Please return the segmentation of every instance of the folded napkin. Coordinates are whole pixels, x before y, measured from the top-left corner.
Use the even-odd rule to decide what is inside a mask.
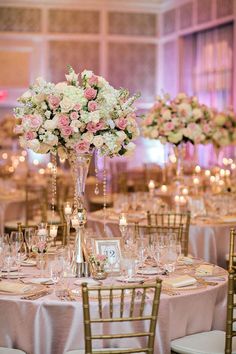
[[[236,222],[236,215],[224,215],[226,216],[222,216],[221,219],[223,222]]]
[[[190,264],[193,264],[193,259],[190,257],[188,257],[184,256],[180,258],[178,262],[184,264],[188,264],[186,265]]]
[[[7,281],[1,281],[0,284],[0,292],[15,293],[23,294],[31,289],[31,286],[23,284],[16,283]]]
[[[199,265],[201,266],[197,267],[195,274],[196,276],[209,275],[213,275],[213,268],[215,268],[211,265],[207,265],[203,264],[204,265]]]
[[[195,284],[197,281],[196,279],[188,275],[182,275],[177,277],[168,279],[163,281],[163,286],[165,285],[170,287],[177,288],[183,287]]]

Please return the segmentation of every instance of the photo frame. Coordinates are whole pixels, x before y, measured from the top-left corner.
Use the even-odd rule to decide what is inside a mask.
[[[99,254],[106,255],[108,258],[108,262],[107,271],[109,267],[109,264],[113,264],[113,272],[120,272],[120,267],[121,251],[121,239],[117,238],[112,238],[108,239],[102,238],[104,239],[94,239],[94,253]]]

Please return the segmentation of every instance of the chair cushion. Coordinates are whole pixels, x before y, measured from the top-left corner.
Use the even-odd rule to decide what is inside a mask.
[[[171,348],[175,353],[186,354],[224,354],[225,346],[225,332],[214,330],[216,331],[204,332],[195,334],[184,337],[171,341]],[[236,341],[233,340],[233,349],[232,354],[236,353]]]
[[[26,354],[24,351],[16,349],[6,348],[0,347],[0,354]]]

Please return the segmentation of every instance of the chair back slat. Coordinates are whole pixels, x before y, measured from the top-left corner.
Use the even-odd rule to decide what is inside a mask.
[[[154,226],[177,227],[181,225],[182,225],[183,231],[182,229],[181,242],[182,252],[186,257],[188,254],[189,231],[191,215],[189,211],[180,213],[172,212],[151,213],[149,210],[147,213],[147,224],[150,226]]]
[[[235,321],[236,323],[236,318],[234,309],[236,308],[236,302],[234,302],[234,295],[236,287],[236,269],[234,260],[235,254],[234,249],[235,245],[236,231],[234,228],[231,228],[230,233],[229,259],[228,280],[227,306],[226,332],[225,343],[225,354],[231,354],[232,352],[232,341],[234,336],[235,338],[236,334],[236,331],[233,330],[233,325]]]
[[[88,287],[87,283],[82,283],[82,293],[84,321],[85,343],[85,352],[93,354],[93,341],[101,340],[107,344],[106,340],[118,340],[124,338],[143,338],[140,347],[130,345],[130,349],[123,349],[109,350],[109,353],[136,353],[140,352],[154,354],[154,345],[155,331],[159,305],[161,288],[161,280],[157,279],[155,283],[139,284],[134,285],[106,286],[98,286]],[[128,322],[135,323],[133,331],[127,333],[126,326],[122,324]],[[140,326],[136,325],[136,322],[148,322],[149,326],[143,324]],[[100,349],[95,353],[105,354],[107,351]],[[94,298],[97,293],[97,302],[89,300]],[[105,333],[98,333],[98,328],[102,329]],[[110,333],[111,329],[115,329],[115,333]],[[147,296],[147,291],[150,291],[150,296]],[[111,324],[106,327],[106,322]],[[103,297],[103,293],[106,294],[106,298]],[[141,332],[136,328],[142,328]],[[123,325],[117,326],[118,322]],[[98,311],[94,310],[98,306]],[[149,306],[146,306],[148,300]],[[147,341],[144,344],[143,340]],[[104,300],[102,305],[102,299]]]

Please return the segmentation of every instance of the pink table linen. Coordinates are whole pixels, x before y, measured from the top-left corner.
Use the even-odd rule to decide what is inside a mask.
[[[189,253],[196,258],[204,259],[207,262],[218,265],[225,268],[226,266],[226,256],[229,251],[229,235],[231,226],[232,227],[236,225],[232,223],[209,223],[199,222],[190,225],[189,242]],[[94,230],[98,235],[104,235],[104,228],[105,230],[105,234],[109,237],[120,237],[121,235],[119,228],[118,221],[112,220],[108,218],[105,219],[105,225],[102,217],[96,213],[89,213],[88,218],[88,226]]]
[[[0,346],[11,347],[22,349],[28,354],[62,354],[69,350],[83,348],[84,344],[82,303],[80,298],[74,302],[61,301],[52,294],[33,301],[21,300],[19,296],[14,296],[0,295]],[[162,293],[160,304],[155,343],[155,354],[166,354],[170,353],[170,341],[176,338],[194,333],[215,329],[224,330],[225,326],[227,282],[226,277],[225,280],[221,281],[215,286],[210,286],[193,290],[179,291],[180,295],[170,296]],[[36,274],[36,270],[32,268],[27,268],[27,274],[32,273]],[[127,330],[130,330],[131,324],[127,324]],[[71,285],[73,284],[75,279],[71,279]],[[124,339],[123,345],[128,346]],[[78,288],[78,286],[73,285],[73,288]]]

